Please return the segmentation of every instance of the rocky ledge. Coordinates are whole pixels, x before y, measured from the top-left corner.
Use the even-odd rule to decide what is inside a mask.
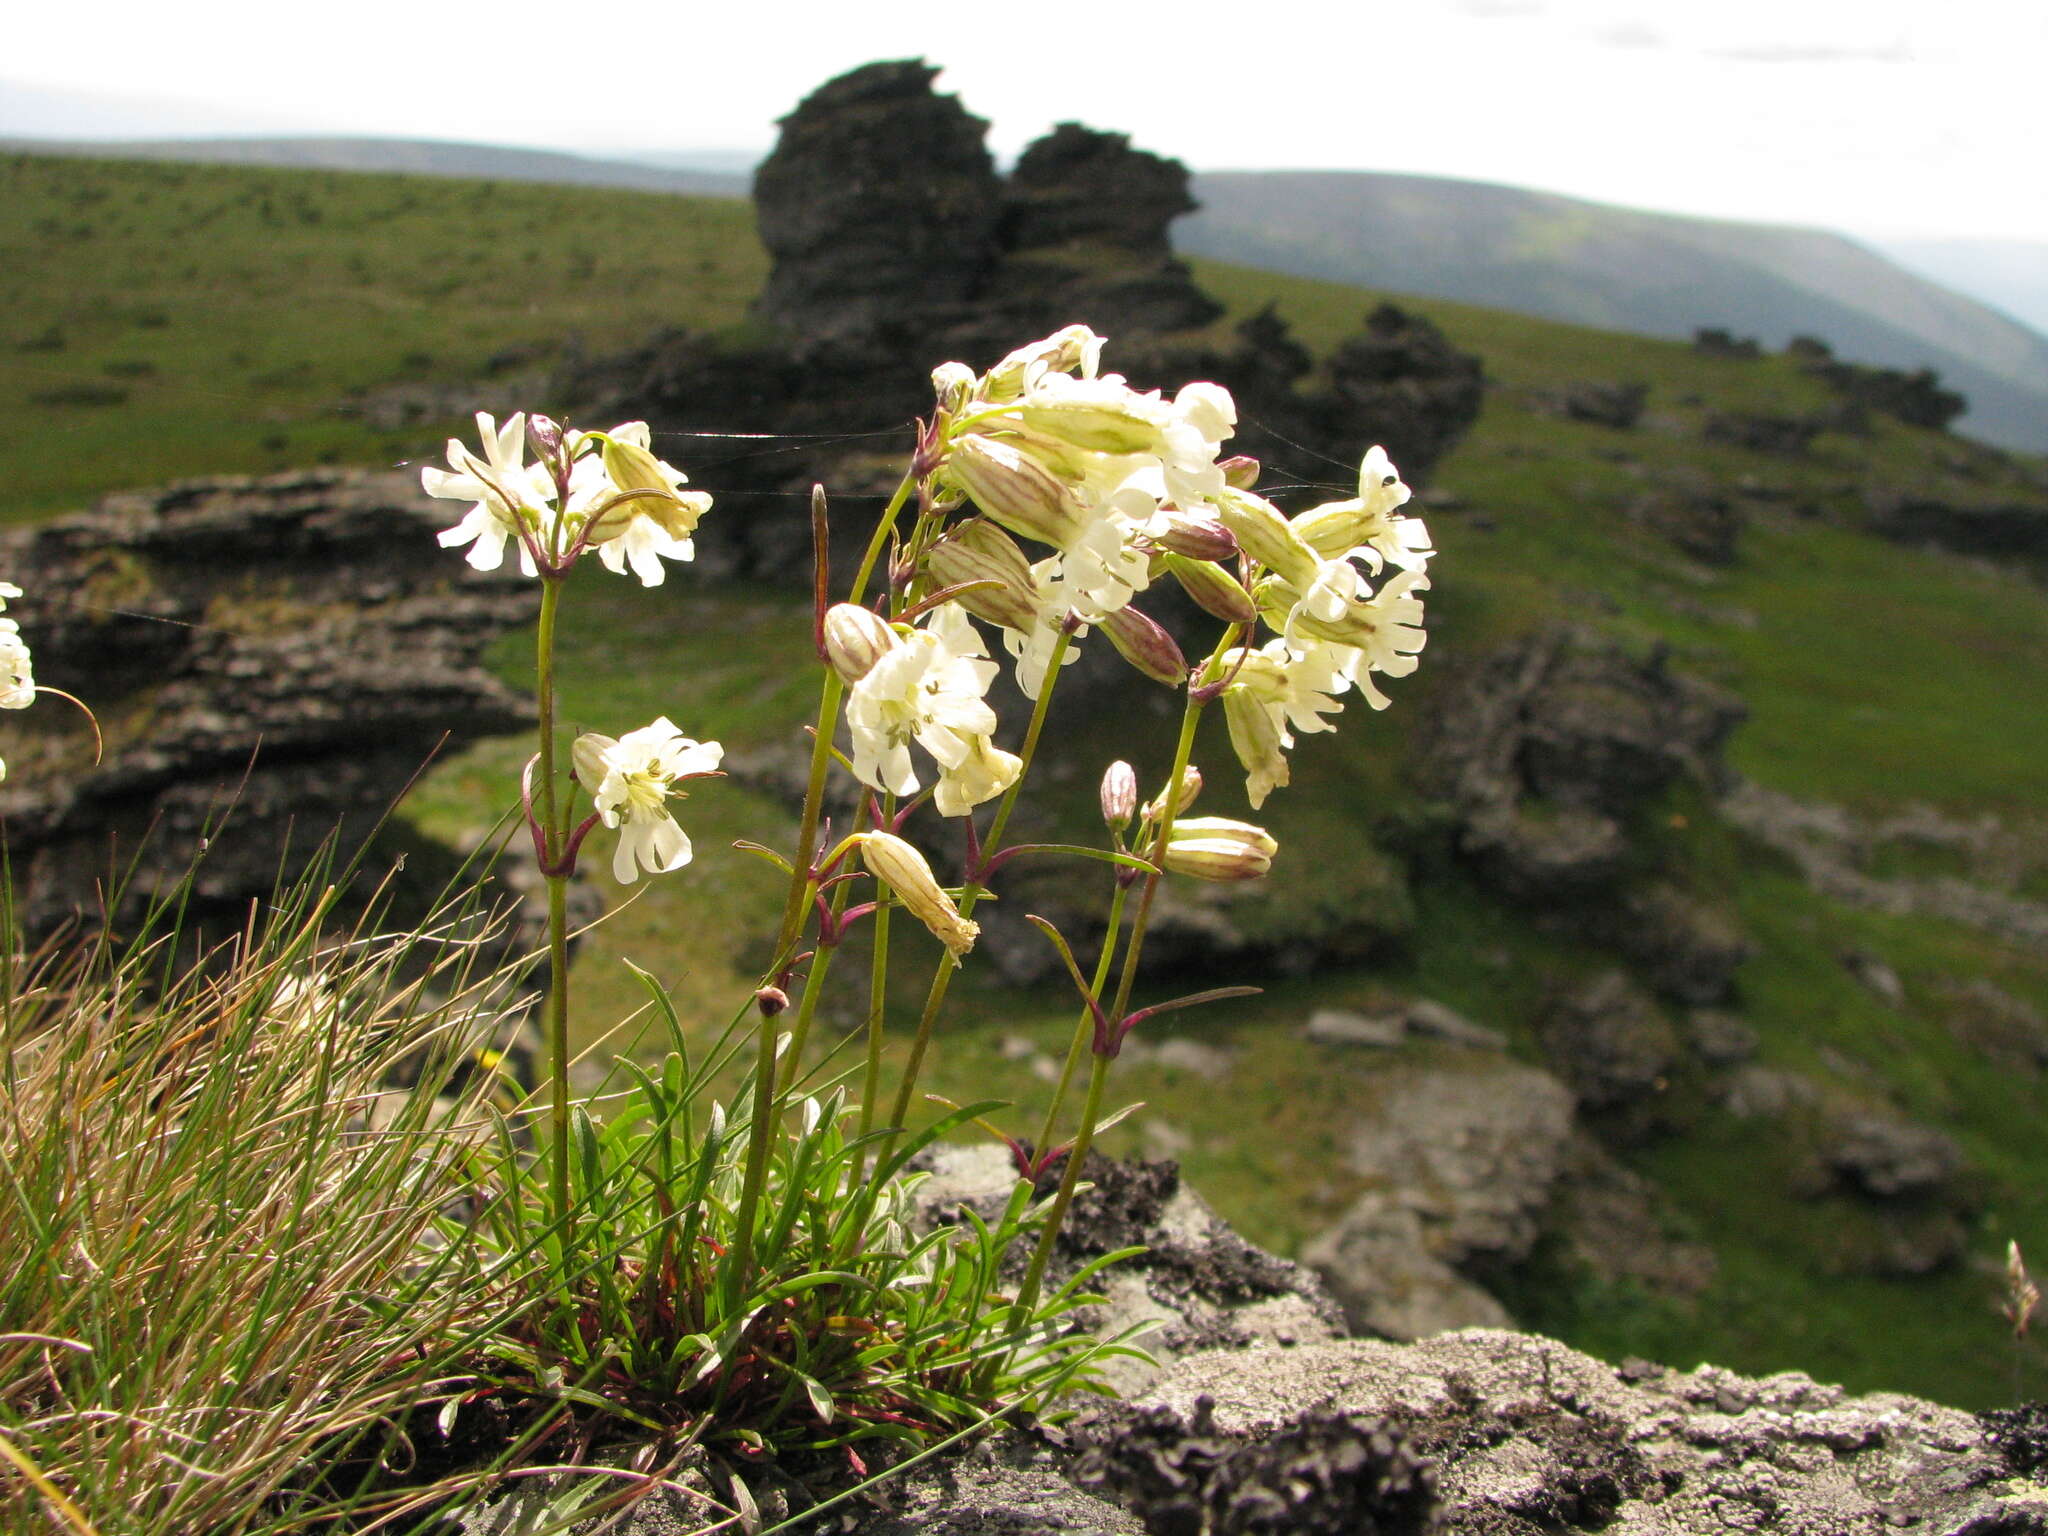
[[[193,894],[200,904],[234,916],[296,871],[337,825],[351,841],[368,834],[435,753],[529,727],[533,708],[481,665],[489,642],[531,621],[539,597],[515,575],[481,576],[433,549],[433,533],[453,519],[406,474],[317,469],[275,476],[211,478],[109,497],[91,511],[0,534],[0,569],[26,592],[13,609],[34,652],[38,680],[67,690],[92,706],[105,742],[100,751],[84,715],[51,698],[9,722],[0,800],[22,921],[39,933],[77,914],[95,916],[110,869],[129,869],[133,896],[173,886],[206,849]]]
[[[1062,1246],[1069,1267],[1111,1246],[1143,1241],[1151,1251],[1113,1272],[1099,1330],[1152,1317],[1157,1368],[1136,1367],[1117,1381],[1124,1400],[1088,1409],[1058,1427],[1026,1425],[905,1471],[798,1528],[876,1536],[1357,1536],[1513,1536],[1596,1531],[1618,1536],[1767,1531],[1797,1536],[1855,1536],[1903,1530],[1935,1536],[2048,1534],[2048,1486],[2030,1480],[2044,1463],[2033,1411],[1980,1417],[1895,1393],[1853,1395],[1794,1371],[1755,1379],[1707,1364],[1685,1371],[1635,1360],[1611,1366],[1544,1337],[1476,1326],[1405,1344],[1341,1335],[1335,1306],[1311,1272],[1250,1246],[1180,1184],[1171,1164],[1101,1164]],[[930,1220],[997,1197],[1005,1177],[999,1157],[947,1149],[932,1164],[923,1199]],[[608,1529],[639,1536],[700,1528],[703,1496],[657,1496]],[[517,1499],[470,1519],[471,1533],[520,1530]]]

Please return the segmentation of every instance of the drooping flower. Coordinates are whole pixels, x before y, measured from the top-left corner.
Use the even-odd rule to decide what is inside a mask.
[[[724,748],[717,742],[699,742],[686,737],[665,716],[618,739],[590,732],[577,739],[571,752],[578,778],[589,790],[605,826],[621,830],[612,869],[619,883],[632,884],[642,868],[653,874],[671,871],[688,863],[692,856],[691,842],[665,806],[681,781],[717,773]]]
[[[1412,674],[1427,637],[1423,624],[1423,601],[1418,594],[1431,586],[1427,575],[1419,570],[1396,571],[1370,598],[1348,604],[1340,617],[1330,620],[1304,616],[1294,628],[1289,642],[1307,653],[1326,649],[1330,663],[1343,678],[1357,685],[1375,711],[1387,708],[1391,701],[1370,682],[1371,672],[1397,677]]]
[[[589,518],[588,541],[607,568],[622,575],[628,567],[649,588],[665,580],[663,560],[690,561],[694,559],[693,532],[713,501],[709,494],[682,490],[688,479],[683,472],[654,456],[647,422],[625,422],[603,435],[600,453],[580,459],[572,479],[569,512]]]
[[[1291,775],[1284,751],[1294,746],[1294,732],[1314,733],[1335,729],[1323,716],[1342,709],[1334,696],[1349,687],[1332,652],[1322,647],[1300,654],[1278,639],[1255,651],[1232,651],[1223,658],[1225,673],[1234,679],[1223,695],[1226,723],[1235,754],[1247,772],[1247,798],[1253,809],[1259,808],[1273,788],[1286,786]]]
[[[503,562],[505,544],[527,529],[545,543],[553,516],[554,483],[541,467],[525,464],[525,416],[516,412],[500,428],[488,412],[475,415],[484,452],[481,459],[457,439],[448,440],[449,471],[431,466],[422,469],[422,485],[429,496],[473,503],[461,521],[438,535],[442,548],[470,545],[467,562],[478,571],[495,571]],[[521,542],[521,569],[528,576],[538,575],[535,561]]]
[[[887,883],[907,909],[938,939],[955,959],[970,951],[979,935],[979,925],[962,917],[953,899],[943,891],[924,856],[904,839],[879,830],[860,835],[862,860],[872,875]]]

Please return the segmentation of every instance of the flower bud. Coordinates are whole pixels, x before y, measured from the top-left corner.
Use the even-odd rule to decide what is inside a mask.
[[[755,990],[754,1000],[758,1013],[765,1018],[773,1018],[787,1010],[790,1005],[790,999],[783,989],[772,985]]]
[[[972,369],[963,363],[949,362],[934,369],[931,377],[937,403],[941,410],[956,413],[965,405],[975,385],[976,377]]]
[[[855,604],[842,603],[833,605],[826,613],[823,628],[827,659],[841,680],[850,685],[863,679],[879,659],[899,643],[889,624],[870,610]]]
[[[551,469],[559,460],[564,448],[564,433],[562,427],[550,417],[534,412],[527,419],[527,435],[537,454]]]
[[[1165,567],[1191,599],[1207,613],[1228,623],[1249,624],[1257,619],[1257,609],[1251,595],[1233,575],[1217,564],[1192,559],[1170,552],[1163,557]]]
[[[1134,770],[1128,762],[1119,760],[1112,763],[1103,775],[1099,792],[1101,811],[1106,825],[1113,831],[1120,831],[1129,824],[1135,813],[1137,800],[1137,784]]]
[[[877,830],[860,835],[862,859],[870,873],[890,886],[904,906],[938,938],[956,960],[972,949],[979,932],[979,925],[961,916],[952,899],[941,888],[923,855],[904,839]]]
[[[1234,489],[1245,491],[1253,491],[1261,470],[1260,460],[1248,455],[1237,455],[1218,461],[1217,467],[1223,472],[1227,484]]]
[[[943,468],[989,517],[1016,534],[1064,549],[1085,533],[1089,519],[1067,485],[1037,460],[1008,443],[970,434],[950,445]]]
[[[1124,659],[1146,676],[1167,686],[1178,687],[1187,682],[1188,668],[1182,652],[1166,630],[1133,607],[1127,605],[1101,617],[1098,624]]]
[[[1303,588],[1314,581],[1319,564],[1318,557],[1295,532],[1283,514],[1267,500],[1249,493],[1231,492],[1218,501],[1219,516],[1245,552],[1258,563]]]
[[[1162,859],[1166,870],[1213,882],[1234,882],[1260,878],[1269,872],[1278,844],[1268,832],[1254,825],[1225,818],[1193,818],[1173,824]]]
[[[1184,768],[1173,813],[1177,818],[1192,805],[1203,788],[1204,781],[1200,769],[1190,763]],[[1144,822],[1156,822],[1163,813],[1165,796],[1163,792],[1145,805],[1142,813]]]
[[[930,547],[925,556],[927,573],[942,587],[992,580],[1001,584],[958,593],[957,602],[971,614],[1010,630],[1027,633],[1036,625],[1042,596],[1031,565],[1020,546],[1002,529],[986,519],[973,519],[961,525]]]
[[[1159,547],[1198,561],[1227,561],[1239,555],[1237,538],[1212,515],[1187,513],[1173,508],[1163,508],[1147,529],[1148,537]]]

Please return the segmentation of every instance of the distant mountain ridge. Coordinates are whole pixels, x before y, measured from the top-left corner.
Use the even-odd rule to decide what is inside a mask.
[[[1658,214],[1488,183],[1386,173],[1261,171],[1198,173],[1193,188],[1203,207],[1175,224],[1175,244],[1187,253],[1283,272],[1477,304],[1608,329],[1682,338],[1702,326],[1718,326],[1780,348],[1795,334],[1818,335],[1846,359],[1900,368],[1932,367],[1971,401],[1960,429],[2001,446],[2048,453],[2048,337],[1843,236],[1815,230]],[[460,142],[354,137],[280,137],[112,141],[0,139],[0,148],[28,152],[438,175],[617,187],[680,195],[746,198],[751,177],[739,171],[688,165],[686,154],[612,158]],[[1951,262],[1959,281],[1984,265]]]
[[[1176,247],[1193,254],[1300,275],[1443,297],[1575,323],[1680,338],[1703,326],[1719,326],[1781,348],[1794,334],[1818,335],[1846,358],[1900,368],[1933,367],[1971,400],[1962,428],[2003,446],[2048,451],[2048,339],[1989,307],[1915,275],[1846,237],[1822,231],[1657,214],[1485,183],[1379,173],[1278,171],[1202,173],[1193,182],[1202,209],[1175,224]]]
[[[664,163],[666,156],[639,160],[601,158],[557,151],[445,141],[370,137],[312,137],[101,140],[47,140],[0,136],[0,150],[93,157],[156,159],[314,169],[399,173],[603,186],[683,195],[746,198],[750,177],[736,172]]]

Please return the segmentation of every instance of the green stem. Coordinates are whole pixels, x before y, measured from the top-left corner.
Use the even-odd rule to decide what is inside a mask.
[[[811,869],[840,701],[846,686],[835,671],[826,666],[810,769],[792,866],[791,884],[774,953],[764,985],[773,985],[793,955],[815,887]],[[744,1178],[728,1274],[742,1287],[751,1280],[753,1242],[759,1203],[765,1186],[769,1143],[775,1111],[777,1016],[764,1013],[758,1040],[753,1108]],[[859,603],[896,521],[916,485],[915,472],[906,472],[878,521],[859,567],[847,601]]]
[[[1058,1119],[1080,1058],[1090,1043],[1093,1033],[1093,1011],[1084,1005],[1079,1011],[1067,1054],[1038,1138],[1033,1147],[1034,1155],[1041,1156],[1053,1145]],[[1107,980],[1109,968],[1118,947],[1122,914],[1128,895],[1128,887],[1120,882],[1115,887],[1109,913],[1107,931],[1090,986],[1089,997],[1099,1000]]]
[[[906,1122],[917,1081],[935,1023],[954,974],[961,968],[958,959],[949,953],[942,957],[935,970],[888,1123],[889,1134],[882,1147],[877,1166],[885,1165]],[[1019,771],[999,804],[982,847],[990,854],[996,851],[1038,747],[1058,671],[1071,637],[1063,633],[1058,639],[1021,748]],[[963,886],[959,909],[963,918],[969,917],[985,888],[971,879]]]
[[[802,995],[791,1027],[789,1043],[784,1053],[777,1093],[786,1095],[793,1087],[812,1021],[836,948],[821,945],[812,959]],[[842,884],[835,889],[830,907],[835,917],[843,914],[847,901],[848,885]]]
[[[1191,756],[1198,725],[1205,705],[1189,693],[1172,766],[1161,797],[1161,813],[1149,855],[1154,871],[1145,877],[1138,910],[1125,951],[1116,1000],[1108,1018],[1121,1022],[1127,1013],[1154,899],[1164,871],[1164,853],[1178,809],[1180,787]],[[1045,1272],[1095,1134],[1110,1056],[1096,1055],[1080,1125],[1066,1160],[1059,1191],[1035,1249],[1017,1304],[1015,1329],[1021,1333],[1036,1305]],[[1234,625],[1226,630],[1201,673],[1203,682],[1216,675],[1222,655],[1235,643],[1242,629]]]
[[[1045,1274],[1065,1216],[1072,1202],[1099,1118],[1110,1058],[1099,1054],[1094,1058],[1079,1131],[1067,1156],[1055,1202],[1039,1235],[1013,1314],[1013,1332],[1023,1332],[1035,1310]]]
[[[547,875],[548,905],[549,977],[545,1024],[552,1120],[551,1187],[554,1214],[566,1251],[570,1216],[569,1171],[570,1117],[568,1071],[568,1037],[569,991],[565,876]],[[549,574],[543,578],[541,610],[538,623],[536,685],[539,738],[539,775],[541,782],[541,844],[545,861],[552,866],[565,842],[556,782],[556,696],[554,672],[556,629],[563,577]]]

